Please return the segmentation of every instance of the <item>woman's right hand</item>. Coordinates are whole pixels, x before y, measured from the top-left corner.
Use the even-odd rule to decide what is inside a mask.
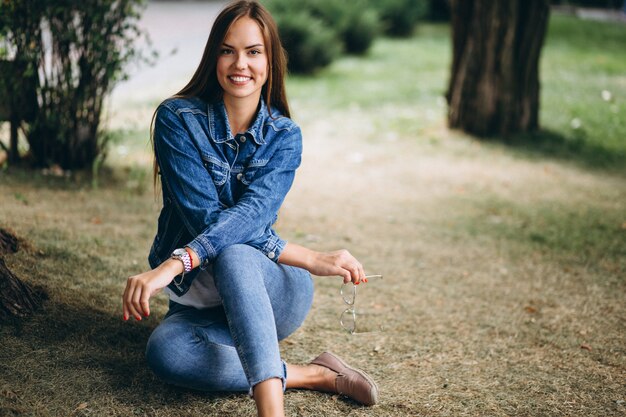
[[[180,274],[183,269],[182,264],[179,260],[173,259],[168,259],[158,267],[154,269],[128,278],[126,287],[123,296],[123,316],[124,320],[128,320],[130,316],[134,316],[136,320],[141,320],[141,316],[148,317],[150,313],[149,304],[149,298],[155,294],[170,283],[176,275]]]

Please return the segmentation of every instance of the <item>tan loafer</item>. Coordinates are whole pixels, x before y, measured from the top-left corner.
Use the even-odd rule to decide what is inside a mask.
[[[362,404],[370,406],[375,404],[378,400],[378,387],[371,377],[361,370],[353,368],[348,365],[341,359],[332,353],[328,352],[324,352],[312,361],[310,363],[328,368],[338,374],[335,381],[335,386],[338,393],[346,396]]]

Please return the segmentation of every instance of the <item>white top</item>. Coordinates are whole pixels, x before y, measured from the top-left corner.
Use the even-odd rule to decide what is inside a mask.
[[[169,295],[170,300],[183,305],[193,307],[197,309],[204,309],[218,306],[222,304],[213,279],[212,270],[210,266],[206,269],[200,271],[192,283],[188,291],[182,296],[178,296],[170,289],[166,287],[163,291]]]

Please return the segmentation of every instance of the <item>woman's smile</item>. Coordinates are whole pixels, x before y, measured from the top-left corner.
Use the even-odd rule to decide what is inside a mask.
[[[228,32],[223,42],[217,64],[217,79],[223,90],[225,103],[229,104],[234,100],[245,100],[250,102],[252,107],[256,109],[262,88],[268,78],[268,63],[263,35],[258,23],[245,15],[234,22]]]
[[[237,75],[232,75],[228,76],[228,78],[233,84],[238,85],[245,85],[248,81],[252,80],[252,77],[243,75],[235,74]]]

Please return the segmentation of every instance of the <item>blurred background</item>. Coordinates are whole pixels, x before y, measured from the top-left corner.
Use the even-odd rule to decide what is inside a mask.
[[[354,309],[375,316],[385,331],[346,334],[338,321],[345,307],[340,295],[340,280],[315,278],[315,303],[303,327],[280,344],[286,361],[304,363],[323,350],[350,352],[350,362],[367,370],[381,385],[381,404],[367,410],[339,397],[292,390],[285,397],[288,416],[500,415],[549,416],[616,416],[625,414],[626,348],[626,16],[622,0],[458,0],[265,0],[278,25],[291,65],[286,87],[294,120],[303,128],[304,159],[275,226],[283,238],[319,250],[348,248],[370,272],[385,277],[360,293]],[[159,191],[154,189],[149,124],[158,104],[184,86],[198,66],[213,20],[226,2],[109,0],[0,1],[0,403],[0,415],[154,416],[251,415],[255,406],[246,396],[190,392],[164,385],[146,368],[143,353],[148,336],[168,308],[163,294],[154,297],[151,317],[138,323],[121,323],[120,299],[127,277],[145,270],[161,206]]]

